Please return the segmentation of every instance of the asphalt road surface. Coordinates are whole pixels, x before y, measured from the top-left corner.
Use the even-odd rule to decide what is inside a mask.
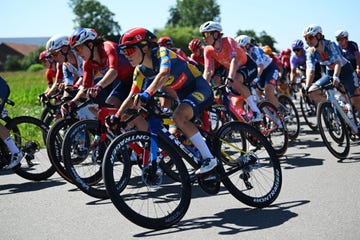
[[[75,240],[80,239],[118,239],[199,239],[294,240],[333,240],[360,240],[360,143],[353,143],[350,157],[340,162],[332,156],[323,144],[320,136],[317,132],[311,131],[306,125],[302,125],[301,133],[298,139],[291,143],[285,157],[281,158],[283,174],[283,183],[281,192],[278,198],[270,207],[263,209],[256,209],[248,207],[235,199],[223,187],[218,195],[210,196],[194,185],[193,196],[188,212],[179,224],[167,230],[155,231],[139,227],[130,222],[120,214],[109,200],[98,200],[86,195],[56,175],[52,176],[49,180],[41,182],[32,182],[23,179],[10,171],[0,171],[0,239],[22,240],[65,239]]]

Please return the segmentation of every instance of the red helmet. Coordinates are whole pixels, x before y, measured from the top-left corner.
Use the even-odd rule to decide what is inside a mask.
[[[198,39],[193,39],[189,42],[188,47],[191,52],[195,52],[196,50],[201,48],[202,44],[202,42]]]
[[[125,32],[121,37],[119,41],[119,42],[121,48],[125,48],[128,46],[132,46],[137,45],[144,46],[148,44],[149,43],[156,43],[156,39],[157,39],[156,35],[151,32],[147,29],[138,27],[139,28],[133,28]]]
[[[39,55],[39,60],[43,61],[44,63],[45,61],[45,60],[51,56],[51,54],[46,50],[42,51]]]
[[[172,47],[173,46],[173,42],[171,38],[166,36],[160,38],[159,39],[157,42],[160,46],[168,46]]]

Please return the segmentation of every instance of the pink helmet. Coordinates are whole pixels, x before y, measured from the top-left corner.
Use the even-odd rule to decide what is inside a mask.
[[[195,52],[196,50],[201,48],[202,44],[202,42],[198,39],[193,39],[189,42],[188,47],[191,52]]]

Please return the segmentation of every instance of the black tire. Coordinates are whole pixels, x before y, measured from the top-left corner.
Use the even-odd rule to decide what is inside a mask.
[[[61,152],[63,140],[67,131],[72,125],[79,120],[68,118],[61,118],[54,123],[51,127],[47,135],[46,144],[47,142],[47,151],[51,161],[56,170],[60,176],[70,183],[74,183],[72,177],[67,172],[64,163],[62,155],[62,150]]]
[[[277,156],[283,156],[287,150],[288,146],[288,141],[289,139],[285,124],[280,116],[277,111],[276,107],[271,103],[267,101],[263,101],[258,104],[258,108],[260,109],[264,116],[263,121],[257,123],[253,123],[256,129],[258,129],[268,140],[271,144],[275,151]]]
[[[55,172],[55,169],[51,163],[46,150],[46,146],[44,137],[48,131],[48,126],[44,124],[41,120],[28,116],[20,116],[14,118],[6,124],[6,128],[10,129],[10,134],[19,148],[23,153],[24,156],[19,165],[14,168],[15,173],[24,178],[29,180],[38,181],[45,180],[52,176]]]
[[[93,197],[101,199],[107,199],[108,197],[103,181],[102,172],[102,162],[104,154],[113,137],[106,133],[106,139],[102,142],[97,142],[96,137],[100,137],[102,127],[98,120],[81,120],[72,125],[68,130],[64,138],[62,146],[62,154],[66,172],[70,175],[77,187],[85,193]],[[80,143],[79,135],[84,134],[85,138],[83,150],[79,149]]]
[[[344,159],[348,156],[350,149],[350,139],[346,123],[339,114],[335,115],[333,105],[328,101],[321,103],[318,107],[317,119],[320,133],[320,134],[326,146],[332,155],[339,159]]]
[[[180,221],[187,211],[190,204],[191,196],[191,186],[188,172],[181,158],[172,148],[169,143],[159,140],[158,144],[159,154],[164,154],[164,158],[171,158],[166,162],[172,162],[173,166],[173,172],[177,170],[178,180],[175,180],[164,173],[162,176],[162,180],[157,187],[151,187],[144,182],[143,174],[143,168],[141,168],[130,159],[129,149],[133,149],[132,144],[143,147],[143,154],[138,154],[140,159],[143,156],[148,156],[150,145],[150,136],[148,132],[131,131],[116,137],[108,147],[105,156],[103,164],[103,174],[106,187],[110,198],[119,212],[132,222],[142,227],[152,229],[162,229],[170,227]]]
[[[302,114],[303,117],[306,123],[309,127],[311,129],[315,131],[318,130],[318,125],[316,113],[317,113],[317,104],[307,96],[304,96],[301,92],[300,97],[300,107]]]
[[[293,140],[297,138],[300,132],[300,121],[299,117],[298,112],[295,105],[291,99],[291,98],[285,95],[280,95],[278,98],[279,102],[290,112],[285,116],[283,116],[283,119],[286,125],[286,128],[288,133],[289,139]]]
[[[221,176],[223,176],[222,181],[224,185],[233,196],[244,204],[254,207],[261,208],[269,206],[278,196],[280,192],[282,184],[282,174],[279,160],[273,148],[267,139],[256,129],[248,124],[237,122],[232,122],[227,124],[217,132],[219,138],[214,145],[214,151],[216,156],[221,160],[222,164],[218,168]],[[249,154],[254,158],[252,163],[244,167],[240,167],[239,162],[241,158],[245,158]]]

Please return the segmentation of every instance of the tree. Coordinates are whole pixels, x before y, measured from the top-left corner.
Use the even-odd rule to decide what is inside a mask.
[[[254,30],[238,30],[237,32],[237,36],[242,35],[246,35],[254,39],[263,46],[268,45],[272,48],[272,50],[276,52],[277,51],[275,47],[274,46],[277,42],[274,38],[270,36],[264,31],[260,32],[260,33],[259,37]]]
[[[216,2],[216,0],[176,0],[176,6],[170,8],[170,17],[166,25],[168,27],[186,27],[199,28],[200,25],[205,22],[211,20],[220,22],[220,6]]]
[[[116,41],[119,39],[121,28],[116,21],[112,20],[115,14],[111,12],[108,8],[96,0],[70,0],[69,5],[72,8],[73,12],[76,16],[74,20],[75,25],[75,29],[82,27],[86,27],[95,29],[99,35],[101,35],[110,40]]]

